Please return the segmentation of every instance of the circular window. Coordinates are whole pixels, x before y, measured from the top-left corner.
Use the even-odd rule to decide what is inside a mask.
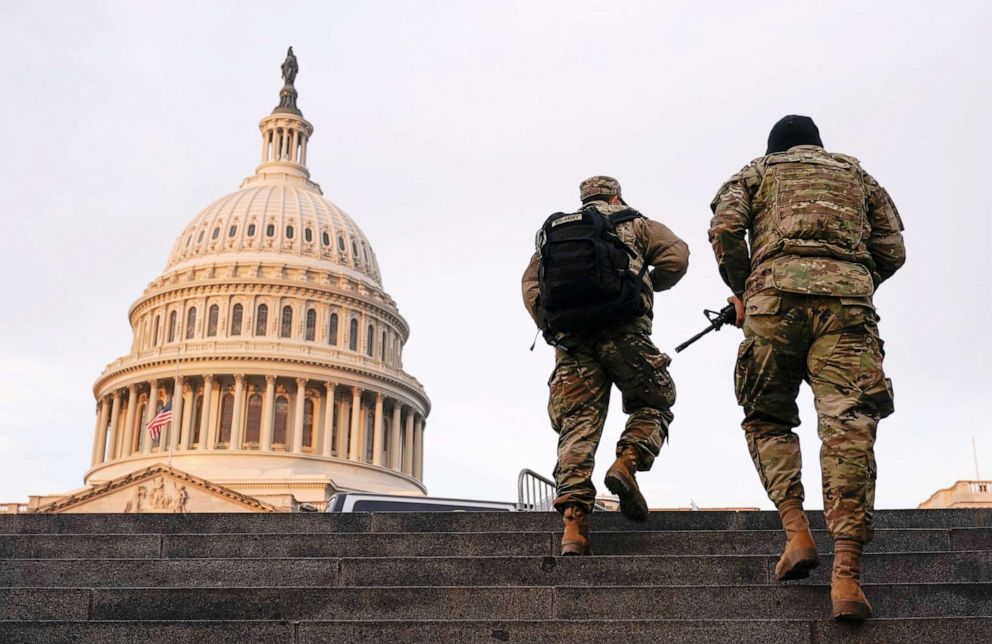
[[[275,227],[274,229],[274,224],[268,224],[266,228],[266,236],[269,237],[273,237],[274,235]]]
[[[248,228],[247,229],[247,236],[249,237],[253,237],[255,233],[255,224],[249,224]]]
[[[294,230],[292,226],[287,226],[286,229],[286,235],[287,239],[293,239],[294,234]]]

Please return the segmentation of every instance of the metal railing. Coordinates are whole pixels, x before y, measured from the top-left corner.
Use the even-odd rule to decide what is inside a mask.
[[[518,475],[518,498],[517,511],[523,511],[540,512],[553,510],[553,502],[556,495],[554,482],[530,469],[523,468]]]

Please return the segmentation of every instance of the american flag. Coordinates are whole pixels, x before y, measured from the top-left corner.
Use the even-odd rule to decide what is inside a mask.
[[[158,440],[162,427],[168,424],[172,421],[172,409],[171,400],[158,412],[158,414],[149,421],[146,426],[150,436],[154,440]]]

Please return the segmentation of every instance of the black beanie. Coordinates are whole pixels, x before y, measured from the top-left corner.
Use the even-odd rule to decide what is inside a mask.
[[[770,131],[766,154],[770,154],[785,151],[794,146],[801,145],[812,145],[823,146],[817,126],[809,116],[789,115],[779,120]]]

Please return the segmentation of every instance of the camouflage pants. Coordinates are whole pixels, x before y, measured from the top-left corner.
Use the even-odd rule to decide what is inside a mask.
[[[770,499],[777,505],[789,498],[804,499],[799,438],[792,430],[800,424],[796,402],[801,380],[807,380],[813,391],[818,418],[824,511],[828,528],[833,538],[849,538],[865,543],[871,541],[876,469],[873,447],[878,421],[893,412],[892,388],[883,371],[883,342],[879,339],[874,309],[869,298],[847,298],[793,294],[767,290],[747,298],[744,328],[745,338],[739,349],[735,378],[737,399],[746,412],[743,427],[751,456]]]
[[[597,491],[591,480],[595,454],[604,428],[612,385],[616,384],[622,393],[623,409],[629,416],[616,448],[617,454],[632,447],[637,455],[639,471],[648,471],[668,434],[668,427],[673,418],[670,408],[675,402],[675,386],[666,368],[671,360],[654,346],[646,329],[634,323],[582,339],[572,336],[564,339],[556,351],[556,365],[549,381],[549,414],[553,428],[559,435],[557,465],[554,472],[557,494],[554,505],[561,512],[567,504],[579,504],[591,512]]]

